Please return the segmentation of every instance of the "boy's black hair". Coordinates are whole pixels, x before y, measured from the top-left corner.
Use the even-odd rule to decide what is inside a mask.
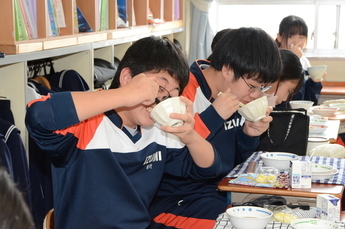
[[[178,40],[174,38],[173,41],[173,42],[176,46],[182,50],[183,50],[182,45],[179,41],[180,40]]]
[[[280,49],[279,52],[280,52],[283,65],[283,70],[282,74],[279,79],[280,82],[288,81],[293,80],[298,80],[298,83],[294,90],[293,94],[289,95],[288,101],[290,101],[291,100],[293,95],[300,91],[304,83],[304,71],[299,58],[298,57],[298,56],[291,51],[286,49]]]
[[[150,72],[156,73],[162,71],[166,71],[179,83],[180,95],[188,82],[189,78],[189,67],[185,56],[179,48],[172,42],[166,38],[161,38],[150,36],[141,39],[132,44],[128,49],[120,62],[114,78],[109,88],[118,88],[120,85],[119,79],[122,69],[129,67],[132,73],[132,77],[133,77],[141,73]]]
[[[292,15],[289,15],[282,20],[279,26],[279,34],[282,38],[282,42],[283,42],[287,43],[287,39],[291,36],[296,35],[302,35],[308,37],[308,27],[305,21],[300,17]],[[278,47],[281,47],[281,43],[276,39],[276,40]]]
[[[277,81],[282,71],[282,64],[277,45],[273,39],[263,30],[259,28],[249,27],[244,27],[237,29],[233,29],[226,33],[217,43],[211,56],[211,66],[218,71],[221,71],[223,66],[230,68],[234,71],[234,81],[238,80],[241,76],[245,78],[253,78],[259,82],[265,84]]]

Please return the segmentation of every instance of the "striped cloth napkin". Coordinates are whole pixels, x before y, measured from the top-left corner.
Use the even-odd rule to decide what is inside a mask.
[[[344,172],[345,164],[345,159],[343,158],[332,158],[320,156],[314,156],[310,158],[309,156],[300,156],[299,160],[304,161],[310,160],[314,163],[321,164],[326,164],[332,166],[337,169],[338,169],[338,174],[334,175],[332,179],[324,180],[318,180],[313,183],[335,184],[338,184],[345,185],[345,176]],[[250,162],[254,161],[257,162],[258,166],[264,166],[263,162],[260,156],[260,155],[265,152],[261,151],[257,151],[252,154],[245,162],[238,165],[225,177],[236,177],[241,174],[245,173]]]

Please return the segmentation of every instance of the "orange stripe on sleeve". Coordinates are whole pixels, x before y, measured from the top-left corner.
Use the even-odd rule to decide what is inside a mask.
[[[190,75],[189,81],[187,85],[184,89],[182,95],[186,97],[193,102],[194,102],[196,93],[196,89],[200,86],[199,85],[195,77],[191,72]]]
[[[202,120],[201,119],[198,112],[194,116],[195,123],[194,128],[197,133],[202,137],[205,139],[209,136],[211,132],[209,130]]]
[[[76,137],[79,139],[77,145],[78,148],[82,149],[86,149],[87,146],[92,139],[99,125],[102,121],[103,120],[104,114],[100,114],[98,115],[93,117],[89,119],[83,121],[77,124],[62,130],[58,130],[54,133],[59,134],[65,135],[68,133],[72,133]]]
[[[199,85],[195,77],[191,72],[189,81],[182,94],[184,96],[191,100],[193,103],[195,100],[197,89],[198,87],[199,89]],[[209,130],[201,119],[198,113],[195,113],[194,117],[195,121],[195,125],[194,128],[199,135],[201,135],[205,140],[208,135],[209,137],[210,132]]]
[[[182,229],[212,229],[215,225],[215,220],[202,219],[187,217],[177,216],[170,213],[161,213],[161,214],[154,218],[154,222],[163,224],[163,225],[177,228]]]
[[[50,98],[51,98],[50,93],[46,96],[42,96],[41,98],[30,101],[27,105],[29,107],[34,103],[38,101],[44,101]]]

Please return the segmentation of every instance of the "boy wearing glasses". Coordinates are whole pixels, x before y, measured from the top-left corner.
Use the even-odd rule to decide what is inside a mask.
[[[193,101],[193,110],[195,114],[195,129],[216,148],[218,153],[221,158],[222,170],[218,177],[206,180],[199,181],[186,177],[178,177],[165,174],[160,188],[150,209],[153,220],[151,228],[179,228],[198,229],[213,228],[219,214],[225,212],[227,206],[226,193],[218,191],[217,184],[224,177],[238,164],[245,161],[257,148],[260,135],[267,130],[272,117],[268,116],[256,123],[245,120],[238,114],[239,102],[245,104],[257,98],[271,87],[271,83],[277,81],[282,69],[282,64],[277,46],[272,38],[265,32],[258,28],[241,28],[229,30],[216,44],[209,61],[205,60],[195,60],[190,69],[191,73],[189,82],[182,94]],[[266,113],[270,113],[270,107]]]
[[[195,131],[192,109],[192,102],[184,97],[180,97],[187,106],[188,114],[174,114],[174,118],[184,120],[184,125],[177,127],[162,126],[161,129],[157,128],[150,116],[150,112],[156,103],[167,97],[180,95],[188,81],[189,72],[187,63],[183,53],[170,41],[153,37],[147,37],[137,41],[128,49],[119,66],[109,90],[86,92],[70,92],[54,93],[28,104],[26,123],[29,132],[41,148],[49,154],[52,164],[54,195],[55,229],[84,228],[100,229],[111,228],[147,228],[151,219],[148,212],[149,206],[158,188],[163,172],[176,176],[191,177],[196,180],[216,175],[220,169],[220,162],[211,145]]]

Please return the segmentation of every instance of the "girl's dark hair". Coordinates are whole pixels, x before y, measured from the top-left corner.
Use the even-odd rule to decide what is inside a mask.
[[[231,29],[229,28],[225,29],[224,29],[218,32],[217,32],[212,41],[211,46],[211,47],[212,52],[215,46],[218,42],[227,32],[231,31]]]
[[[231,30],[230,28],[226,28],[228,29],[224,29],[218,32],[217,32],[212,41],[211,46],[211,51],[213,52],[215,46],[218,42],[225,34]],[[208,58],[207,60],[210,60],[211,58],[212,52],[211,54]]]
[[[279,34],[282,38],[282,42],[285,42],[285,45],[287,45],[287,40],[290,36],[297,35],[302,35],[308,37],[308,27],[305,21],[301,18],[297,16],[291,15],[286,17],[284,17],[279,26]],[[280,42],[276,39],[276,42],[279,48],[282,46]]]
[[[120,85],[119,79],[121,71],[126,67],[130,68],[133,77],[141,73],[150,72],[156,73],[162,71],[166,71],[179,83],[180,95],[188,82],[189,78],[189,67],[186,58],[181,49],[176,46],[173,42],[166,38],[161,38],[150,36],[141,39],[132,44],[128,49],[120,62],[114,78],[109,88],[118,88]]]
[[[34,229],[34,225],[32,217],[28,207],[24,199],[22,194],[17,187],[4,167],[0,167],[0,225],[0,229],[9,229],[7,228],[20,229],[24,228],[27,229]]]
[[[285,49],[280,49],[279,51],[280,53],[283,65],[283,70],[282,74],[279,79],[280,82],[295,80],[299,82],[298,83],[294,90],[294,93],[290,94],[288,101],[290,101],[293,95],[300,91],[304,83],[304,73],[300,60],[296,54],[295,55],[292,51]]]
[[[225,34],[217,43],[210,58],[211,66],[218,71],[221,71],[223,66],[227,67],[233,70],[235,75],[234,80],[238,80],[242,76],[246,78],[255,78],[258,82],[267,84],[277,81],[282,70],[282,65],[280,56],[277,45],[271,37],[263,30],[259,28],[248,27],[248,28],[243,27],[238,29],[232,29]]]

